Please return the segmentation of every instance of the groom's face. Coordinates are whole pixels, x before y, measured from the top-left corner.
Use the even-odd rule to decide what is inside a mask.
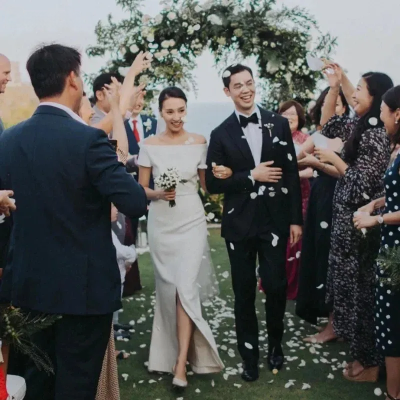
[[[250,110],[254,107],[255,97],[256,92],[254,79],[253,78],[249,71],[242,71],[242,72],[232,75],[230,81],[229,88],[225,88],[225,92],[228,97],[231,97],[236,106],[239,111],[241,110],[245,111]]]

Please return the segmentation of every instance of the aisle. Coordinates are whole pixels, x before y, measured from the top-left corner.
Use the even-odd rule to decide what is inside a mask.
[[[221,295],[213,304],[206,304],[205,310],[217,341],[220,346],[220,354],[227,368],[222,374],[211,376],[189,376],[189,387],[184,395],[176,395],[171,390],[171,377],[166,375],[148,374],[146,364],[149,347],[154,298],[153,289],[153,273],[148,253],[140,257],[141,276],[144,287],[142,292],[124,302],[124,310],[119,319],[124,322],[135,321],[134,333],[130,342],[118,342],[117,347],[131,353],[131,357],[127,360],[119,362],[119,371],[122,400],[138,399],[143,400],[172,400],[176,399],[227,400],[259,399],[288,400],[296,399],[323,400],[366,400],[385,397],[377,397],[374,393],[375,388],[384,388],[384,382],[377,384],[349,383],[341,377],[343,364],[346,360],[346,344],[336,343],[325,345],[304,345],[301,339],[304,335],[314,333],[314,329],[293,316],[294,303],[288,304],[286,316],[286,332],[284,341],[285,345],[286,365],[278,375],[274,375],[262,366],[260,379],[257,383],[247,384],[240,379],[239,368],[240,358],[236,349],[233,313],[233,297],[231,289],[228,259],[224,243],[219,237],[219,232],[212,230],[210,238],[213,260],[220,283]],[[260,325],[260,343],[266,345],[265,322]],[[265,315],[261,293],[257,300],[260,317]]]

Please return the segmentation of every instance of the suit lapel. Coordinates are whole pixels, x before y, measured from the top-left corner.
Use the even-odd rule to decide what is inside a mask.
[[[134,155],[138,154],[139,152],[139,146],[137,142],[135,137],[128,120],[126,120],[125,123],[125,127],[128,141],[129,147],[129,154]]]
[[[233,141],[234,144],[239,148],[243,155],[247,160],[251,161],[254,166],[254,159],[250,148],[236,114],[235,111],[231,116],[229,120],[229,127],[228,132]]]

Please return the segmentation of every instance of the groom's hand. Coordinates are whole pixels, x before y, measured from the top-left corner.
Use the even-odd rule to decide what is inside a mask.
[[[292,248],[296,243],[298,243],[302,236],[302,227],[299,225],[290,225],[290,244]]]
[[[259,164],[256,168],[251,171],[251,174],[255,181],[262,182],[276,183],[281,179],[282,175],[282,169],[280,168],[272,168],[271,165],[275,162],[273,161],[267,161],[269,162],[264,162]]]
[[[10,216],[10,212],[16,210],[15,201],[9,198],[14,195],[13,191],[7,190],[1,190],[0,193],[0,214],[4,214],[6,216]]]

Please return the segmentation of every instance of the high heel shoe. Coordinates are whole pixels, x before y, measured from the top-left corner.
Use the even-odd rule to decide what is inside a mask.
[[[356,375],[353,374],[353,369],[351,368],[345,370],[343,374],[344,378],[350,381],[359,382],[376,382],[378,381],[379,373],[379,367],[368,367],[370,368],[366,368]]]
[[[173,380],[172,382],[173,388],[182,390],[186,388],[188,386],[188,382],[177,378],[174,376]],[[172,372],[175,375],[176,365],[175,365]]]

